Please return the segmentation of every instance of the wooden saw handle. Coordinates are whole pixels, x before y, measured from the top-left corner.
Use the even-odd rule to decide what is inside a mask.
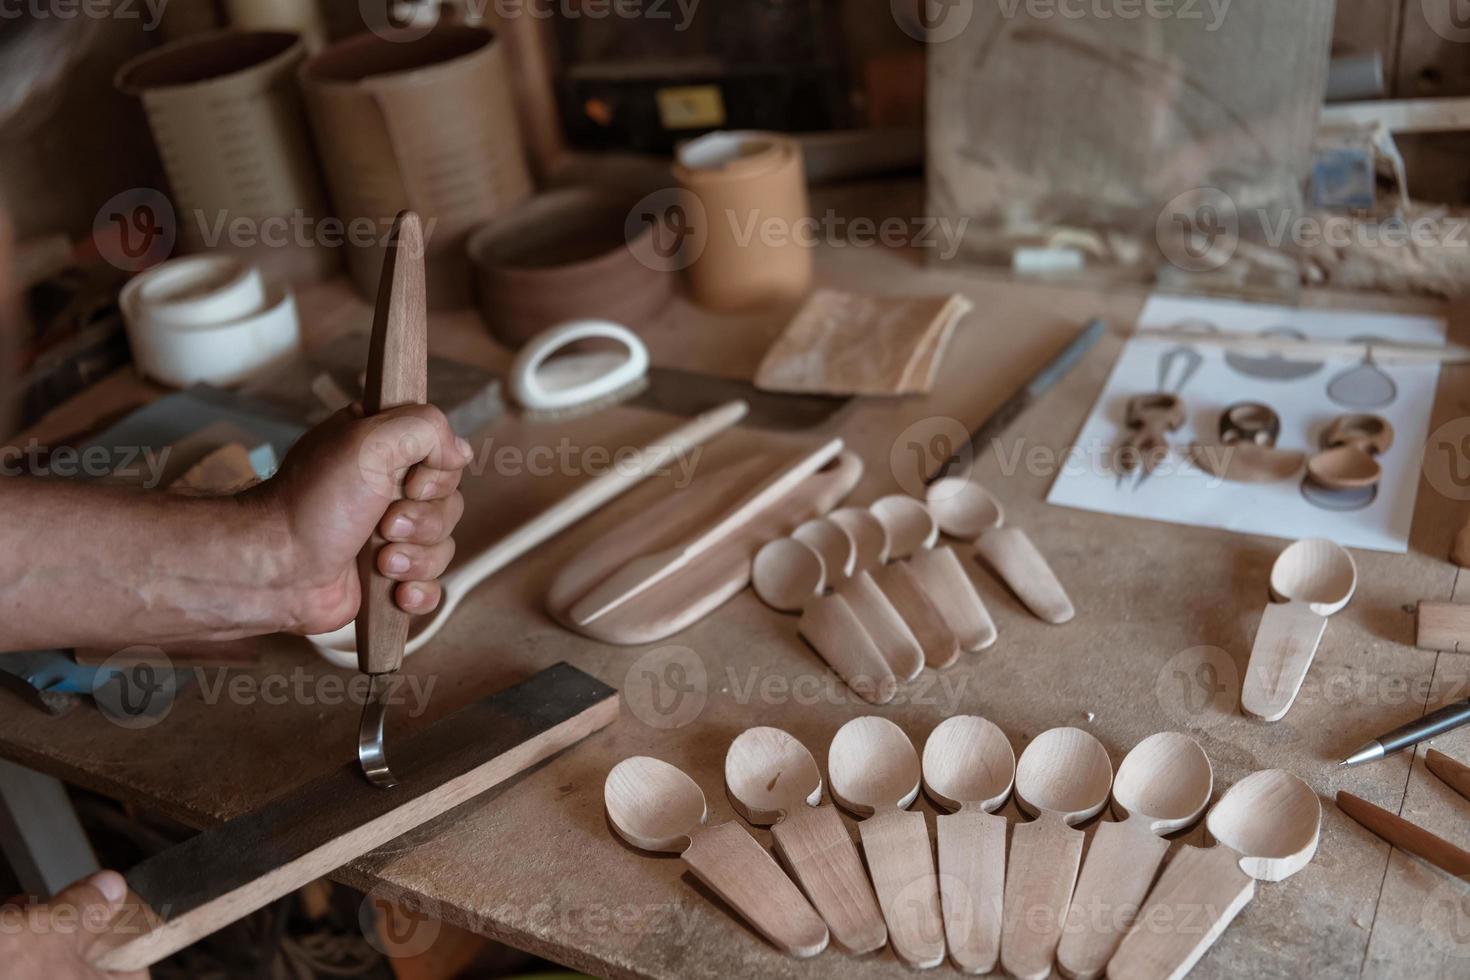
[[[368,360],[363,403],[367,417],[389,409],[427,402],[427,322],[423,232],[418,214],[406,210],[397,216],[384,253]],[[377,572],[377,555],[386,542],[376,530],[357,558],[363,600],[356,623],[359,670],[370,675],[396,671],[402,663],[410,617],[396,605],[393,594],[396,583]],[[402,497],[401,477],[395,489],[395,497]]]

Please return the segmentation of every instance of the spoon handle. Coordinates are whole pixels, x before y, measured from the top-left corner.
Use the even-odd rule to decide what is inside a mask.
[[[978,811],[962,811],[938,816],[937,826],[940,885],[944,926],[951,960],[962,972],[983,974],[994,971],[1000,951],[1003,899],[1005,877],[1007,821],[1002,817]]]
[[[826,926],[805,898],[763,847],[739,824],[731,822],[720,825],[700,828],[692,834],[692,843],[682,856],[698,878],[745,918],[748,923],[779,949],[795,957],[812,957],[826,948],[829,938]]]
[[[772,828],[775,847],[828,926],[835,941],[850,953],[863,954],[882,948],[887,942],[887,931],[872,888],[865,873],[852,838],[837,811],[832,806],[802,807]]]
[[[1043,816],[1031,822],[1017,825],[1014,829],[1004,892],[1004,928],[1001,953],[1002,965],[1006,972],[1020,980],[1044,980],[1049,977],[1079,868],[1085,835],[1067,825],[1058,817]]]
[[[953,664],[958,658],[961,648],[958,638],[924,587],[908,562],[896,562],[873,569],[871,573],[875,582],[888,598],[913,633],[923,651],[925,666],[935,669],[943,669]]]
[[[883,704],[892,699],[896,691],[896,681],[893,672],[853,611],[842,596],[834,594],[812,600],[805,605],[798,629],[827,664],[861,697],[870,703]]]
[[[1125,932],[1141,908],[1168,848],[1168,841],[1150,832],[1145,819],[1100,823],[1089,848],[1068,910],[1066,928],[1056,956],[1064,973],[1075,980],[1091,980],[1102,975]]]
[[[968,652],[977,652],[993,645],[998,637],[994,621],[955,551],[947,545],[917,552],[910,561],[909,565],[959,641],[962,649]]]
[[[934,860],[924,816],[921,812],[894,810],[876,815],[860,823],[862,843],[878,900],[888,927],[890,941],[897,955],[912,966],[926,968],[938,966],[944,960],[945,946]]]
[[[908,682],[919,675],[925,666],[925,654],[917,639],[888,597],[876,584],[870,574],[864,571],[840,583],[838,590],[875,644],[897,679]]]
[[[1309,603],[1294,601],[1285,603],[1273,603],[1266,608],[1256,635],[1241,692],[1241,706],[1245,713],[1269,722],[1279,721],[1292,706],[1313,660],[1328,620],[1312,610]]]
[[[1076,613],[1072,603],[1050,566],[1023,530],[1010,527],[999,527],[983,533],[975,543],[976,552],[987,562],[1025,605],[1039,618],[1048,623],[1061,624],[1071,620]]]
[[[1256,882],[1239,868],[1239,855],[1222,845],[1206,849],[1186,846],[1173,858],[1108,965],[1109,980],[1175,980],[1186,975],[1253,897]]]

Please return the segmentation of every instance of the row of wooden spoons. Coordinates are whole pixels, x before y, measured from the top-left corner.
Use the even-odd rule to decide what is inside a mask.
[[[999,503],[979,485],[953,478],[931,486],[928,504],[902,495],[881,498],[868,508],[848,507],[798,526],[789,537],[768,542],[755,556],[751,581],[758,596],[774,609],[801,614],[799,632],[856,693],[872,703],[887,703],[894,695],[898,682],[910,680],[926,667],[942,669],[953,664],[961,651],[975,652],[993,645],[997,635],[994,622],[954,550],[937,544],[940,532],[975,541],[975,549],[1039,618],[1059,624],[1075,615],[1069,599],[1046,562],[1022,530],[1004,527]]]
[[[853,954],[872,952],[890,942],[898,958],[920,969],[939,965],[946,955],[964,972],[986,973],[999,964],[1013,977],[1044,979],[1055,961],[1069,977],[1176,978],[1187,972],[1253,896],[1255,880],[1279,881],[1303,868],[1316,852],[1321,807],[1313,791],[1292,774],[1272,769],[1251,774],[1232,787],[1208,814],[1207,829],[1221,847],[1182,847],[1155,883],[1172,832],[1196,823],[1212,796],[1211,764],[1194,739],[1168,731],[1139,742],[1114,774],[1107,752],[1093,736],[1076,728],[1053,728],[1034,739],[1017,762],[1007,737],[991,722],[976,716],[955,716],[933,729],[920,756],[902,729],[879,716],[854,719],[839,729],[827,753],[831,798],[857,818],[867,872],[836,809],[822,805],[822,777],[814,757],[796,738],[776,728],[751,728],[733,740],[725,760],[726,789],[736,811],[756,826],[771,826],[775,848],[800,889],[737,822],[710,827],[704,793],[683,771],[656,759],[635,756],[615,766],[604,785],[608,815],[620,835],[639,848],[682,853],[694,873],[779,949],[795,956],[817,955],[832,938]],[[922,787],[943,814],[937,820],[938,866],[922,812],[908,810]],[[1014,828],[1007,859],[1007,820],[995,814],[1014,790],[1021,811],[1036,818]],[[1084,865],[1082,822],[1100,813],[1111,797],[1117,821],[1099,825]]]

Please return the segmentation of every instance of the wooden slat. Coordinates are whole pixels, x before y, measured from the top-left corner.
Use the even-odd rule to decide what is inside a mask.
[[[563,662],[542,671],[522,683],[469,706],[396,745],[389,741],[390,759],[401,784],[387,791],[368,784],[355,760],[253,812],[209,830],[139,864],[127,876],[129,887],[154,912],[147,917],[125,911],[114,921],[112,942],[101,943],[93,964],[111,971],[139,970],[424,823],[534,765],[611,723],[617,716],[618,692]]]

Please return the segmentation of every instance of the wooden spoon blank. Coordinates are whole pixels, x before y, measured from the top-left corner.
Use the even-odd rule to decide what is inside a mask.
[[[882,948],[887,943],[887,930],[873,890],[849,832],[833,806],[799,807],[772,828],[773,839],[780,854],[828,926],[836,942],[853,954],[862,954]]]
[[[1014,827],[1007,867],[1003,907],[1004,929],[1000,959],[1006,972],[1020,980],[1043,980],[1050,976],[1054,957],[1080,865],[1085,834],[1068,826],[1056,815],[1044,814],[1037,819]]]
[[[1339,809],[1368,830],[1394,846],[1416,856],[1457,877],[1470,875],[1470,853],[1393,813],[1349,793],[1339,791],[1336,800]]]
[[[1006,856],[1007,819],[976,809],[940,815],[937,819],[939,874],[943,917],[950,958],[959,969],[968,973],[984,974],[994,971],[1000,953]]]
[[[1461,795],[1470,800],[1470,768],[1436,749],[1430,748],[1427,753],[1425,760],[1426,767],[1442,781]]]
[[[883,705],[892,699],[896,691],[896,680],[892,670],[843,596],[831,595],[814,600],[805,606],[798,628],[799,632],[830,667],[864,700]]]
[[[835,589],[843,579],[853,574],[856,558],[856,548],[854,542],[842,528],[825,518],[815,518],[797,527],[791,534],[791,538],[809,547],[821,557],[826,571],[826,586],[828,590]]]
[[[839,585],[839,594],[844,598],[896,677],[904,681],[911,680],[921,672],[925,664],[924,650],[895,607],[866,571],[857,574]]]
[[[692,844],[682,855],[697,877],[744,917],[759,932],[778,948],[795,957],[812,957],[826,948],[829,938],[826,925],[801,893],[770,856],[741,825],[731,822],[716,826],[699,828],[691,834]]]
[[[939,965],[945,957],[943,925],[933,857],[924,815],[917,811],[891,810],[878,813],[859,824],[861,839],[876,893],[888,927],[890,940],[896,954],[912,966],[927,968]]]
[[[1254,896],[1255,880],[1239,868],[1239,855],[1226,846],[1220,845],[1206,849],[1186,846],[1172,859],[1107,968],[1108,980],[1176,980],[1185,976]]]
[[[970,578],[953,549],[947,546],[917,552],[909,563],[925,592],[939,610],[965,651],[976,652],[992,646],[997,638],[996,626]]]
[[[1090,980],[1101,976],[1137,911],[1141,908],[1170,844],[1150,831],[1148,818],[1132,817],[1122,821],[1100,823],[1093,838],[1068,911],[1068,925],[1056,955],[1063,974],[1076,980]]]
[[[1071,601],[1047,562],[1022,529],[1009,527],[1002,527],[984,532],[975,543],[976,551],[1034,614],[1045,622],[1059,624],[1070,621],[1076,615]]]
[[[1299,692],[1327,624],[1327,619],[1313,611],[1307,602],[1272,603],[1266,609],[1257,632],[1241,692],[1241,707],[1247,714],[1271,722],[1278,721],[1287,713]]]
[[[913,633],[923,652],[925,665],[936,670],[951,666],[958,657],[961,647],[959,640],[942,611],[928,593],[908,562],[898,562],[876,568],[871,573],[878,586],[888,598]]]

